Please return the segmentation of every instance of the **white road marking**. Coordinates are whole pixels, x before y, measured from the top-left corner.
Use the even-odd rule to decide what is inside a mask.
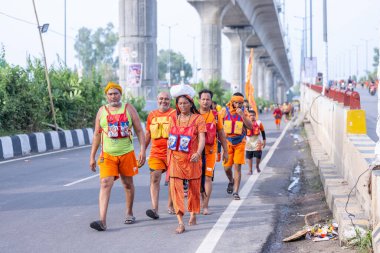
[[[260,174],[251,175],[244,185],[240,193],[241,201],[231,201],[226,209],[217,221],[216,223],[207,235],[198,248],[196,252],[199,253],[212,252],[217,244],[219,240],[231,221],[233,217],[239,208],[247,197],[253,186]],[[264,170],[268,162],[272,156],[275,150],[284,136],[286,132],[292,123],[290,121],[284,129],[280,136],[276,141],[269,151],[265,156],[261,163],[260,167]]]
[[[80,149],[84,148],[91,147],[91,145],[86,145],[84,146],[76,147],[62,150],[49,152],[48,153],[38,154],[30,156],[27,156],[19,158],[3,161],[0,162],[0,165],[3,164],[14,162],[22,160],[29,160],[27,159],[38,157],[45,156],[58,153],[71,151],[73,150]]]
[[[81,179],[78,180],[68,184],[64,185],[65,186],[71,186],[78,183],[85,181],[86,181],[93,178],[97,176],[99,176],[99,172],[98,174],[88,177]],[[146,162],[149,158],[149,157],[148,155],[146,158]]]
[[[65,187],[74,185],[75,184],[85,181],[86,181],[99,176],[99,172],[98,174],[84,178],[73,182],[68,184],[64,185]]]

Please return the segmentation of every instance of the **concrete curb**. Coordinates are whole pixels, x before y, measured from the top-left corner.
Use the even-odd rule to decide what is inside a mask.
[[[47,151],[51,151],[78,146],[88,145],[92,144],[93,130],[92,128],[82,128],[84,129],[79,129],[60,131],[39,132],[28,134],[22,134],[11,136],[6,136],[0,137],[0,160],[10,159],[16,157],[24,156],[28,155],[32,153],[42,153]]]
[[[355,227],[351,224],[351,219],[358,229],[363,233],[370,228],[370,221],[356,198],[355,191],[352,192],[347,206],[348,214],[345,209],[349,193],[351,189],[348,185],[347,181],[338,173],[336,168],[315,135],[310,123],[305,123],[305,129],[311,150],[312,157],[319,170],[321,179],[324,189],[327,203],[335,218],[339,225],[339,237],[341,244],[346,244],[350,238],[354,238],[356,236]]]

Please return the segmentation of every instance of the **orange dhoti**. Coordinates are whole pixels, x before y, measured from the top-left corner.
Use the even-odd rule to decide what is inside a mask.
[[[174,207],[176,214],[180,214],[184,215],[185,211],[184,202],[184,194],[183,179],[177,178],[170,178],[170,188]],[[197,179],[192,179],[188,180],[188,205],[187,209],[189,212],[200,213],[200,188],[201,178]]]

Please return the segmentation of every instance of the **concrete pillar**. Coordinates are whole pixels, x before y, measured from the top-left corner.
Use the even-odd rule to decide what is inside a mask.
[[[245,82],[246,78],[245,76],[247,70],[245,64],[245,46],[247,38],[253,33],[251,27],[233,28],[226,27],[221,31],[229,38],[231,45],[230,72],[231,70],[231,89],[233,93],[238,92],[245,93]]]
[[[265,68],[263,64],[259,61],[257,61],[258,69],[258,87],[257,96],[261,98],[265,97],[264,96],[264,76]]]
[[[267,68],[266,67],[265,74],[265,87],[264,98],[269,101],[273,99],[271,99],[272,93],[271,88],[272,90],[272,73],[271,69]]]
[[[282,87],[278,85],[277,88],[277,103],[281,105],[282,104],[281,91]]]
[[[281,78],[281,80],[278,84],[278,89],[277,87],[278,93],[278,103],[281,104],[285,102],[285,84],[283,80]]]
[[[202,1],[196,0],[187,0],[198,12],[200,16],[201,20],[201,32],[202,36],[201,49],[201,62],[202,80],[207,83],[209,81],[215,79],[221,79],[221,63],[222,65],[221,56],[221,28],[222,26],[221,21],[225,10],[230,2],[230,0],[206,0]]]
[[[273,75],[273,101],[276,103],[278,103],[277,92],[277,80],[278,78],[277,73],[274,72]]]
[[[157,46],[156,42],[157,38],[157,5],[156,0],[119,0],[119,52],[120,66],[119,81],[125,91],[130,93],[134,96],[144,96],[145,99],[155,99],[157,92],[158,77],[157,62]],[[142,83],[141,87],[129,87],[127,83],[127,77],[128,63],[132,63],[142,63]]]

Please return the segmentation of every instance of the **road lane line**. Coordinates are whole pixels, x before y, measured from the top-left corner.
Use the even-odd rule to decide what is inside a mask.
[[[68,184],[64,185],[65,186],[71,186],[78,183],[89,180],[95,177],[99,176],[99,172],[98,174],[88,177],[81,179],[78,180]],[[149,156],[148,157],[147,155],[146,160],[148,160]]]
[[[223,213],[219,218],[213,227],[204,239],[198,248],[196,253],[212,252],[226,229],[237,211],[247,197],[253,186],[260,174],[251,175],[244,185],[240,193],[241,201],[236,201],[232,200],[226,209]],[[272,156],[275,150],[283,138],[289,127],[293,125],[290,121],[284,129],[279,137],[269,151],[265,156],[262,162],[260,164],[263,171]]]
[[[0,165],[3,164],[14,162],[22,160],[26,160],[37,157],[45,156],[58,153],[71,151],[74,150],[81,149],[89,147],[91,147],[91,145],[86,145],[84,146],[76,147],[62,150],[54,151],[41,154],[32,155],[30,156],[26,156],[19,158],[3,161],[0,162]]]
[[[74,185],[75,184],[85,181],[89,180],[95,177],[98,177],[99,176],[99,172],[98,174],[84,178],[73,182],[68,184],[64,185],[65,187]]]

